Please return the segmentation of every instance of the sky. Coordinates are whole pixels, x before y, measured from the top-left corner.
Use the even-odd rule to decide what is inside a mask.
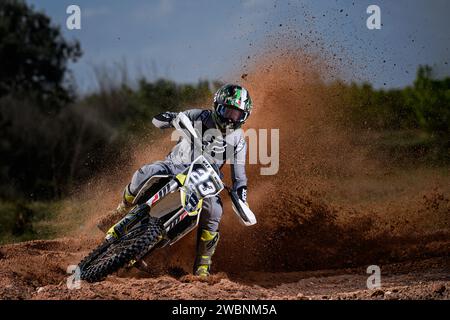
[[[271,40],[291,34],[290,41],[297,41],[300,48],[305,42],[301,35],[315,35],[326,47],[315,53],[336,56],[336,61],[343,60],[344,67],[353,69],[341,75],[345,80],[367,81],[379,88],[403,87],[413,82],[418,65],[427,64],[434,67],[437,77],[450,76],[450,1],[444,0],[288,0],[281,1],[259,0],[229,0],[225,1],[189,0],[57,0],[27,0],[26,2],[50,16],[54,24],[60,26],[65,38],[79,40],[84,54],[78,62],[70,65],[81,93],[97,89],[93,69],[106,67],[113,70],[120,70],[125,65],[132,80],[144,76],[152,80],[162,77],[181,82],[196,82],[202,79],[215,80],[224,80],[232,73],[240,72],[248,57],[252,57]],[[66,25],[66,7],[76,3],[81,9],[81,30],[67,30]],[[378,5],[381,10],[381,30],[369,30],[365,24],[369,15],[365,12],[369,5]]]

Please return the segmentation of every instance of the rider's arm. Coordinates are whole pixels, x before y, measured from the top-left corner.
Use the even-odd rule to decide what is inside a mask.
[[[179,114],[175,112],[164,112],[160,114],[159,114],[154,117],[152,121],[153,125],[157,127],[157,128],[164,129],[173,127],[172,122],[177,116]],[[201,120],[202,116],[204,110],[198,109],[190,109],[182,112],[193,122],[197,120]]]
[[[158,128],[163,129],[172,127],[172,123],[173,119],[175,119],[177,115],[177,113],[173,112],[165,112],[155,116],[152,120],[153,125],[157,127]]]
[[[247,203],[247,179],[245,169],[245,163],[246,157],[247,147],[245,139],[242,136],[241,138],[236,147],[235,146],[234,160],[231,165],[231,169],[233,185],[233,190],[236,191],[239,197],[243,202]]]

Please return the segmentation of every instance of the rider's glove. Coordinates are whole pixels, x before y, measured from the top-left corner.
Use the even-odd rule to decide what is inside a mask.
[[[237,189],[237,194],[240,200],[242,200],[248,207],[247,196],[247,186],[242,186]]]
[[[152,121],[153,124],[157,127],[161,129],[168,128],[172,126],[172,121],[176,118],[177,114],[178,113],[172,112],[165,112],[155,116]]]

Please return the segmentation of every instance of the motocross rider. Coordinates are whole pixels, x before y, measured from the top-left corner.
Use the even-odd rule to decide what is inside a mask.
[[[183,112],[194,125],[200,123],[203,135],[202,142],[204,146],[214,146],[208,149],[220,169],[226,160],[230,160],[233,186],[232,188],[243,202],[247,204],[247,178],[245,173],[246,143],[241,127],[249,117],[252,109],[252,101],[247,90],[239,85],[228,84],[221,87],[214,95],[213,109],[209,110],[201,109],[192,109]],[[127,214],[133,206],[132,204],[139,191],[148,179],[157,174],[178,174],[188,167],[193,159],[188,156],[192,152],[190,143],[185,139],[181,139],[172,150],[164,161],[158,161],[154,163],[145,165],[135,172],[130,182],[125,188],[122,201],[115,210],[99,222],[98,227],[105,232],[115,222]],[[197,239],[196,256],[194,267],[194,275],[206,277],[210,274],[211,259],[215,251],[219,238],[219,224],[223,211],[222,203],[219,196],[205,199],[200,219]],[[172,121],[177,117],[177,113],[165,112],[155,116],[152,121],[155,126],[162,129],[173,127]],[[220,134],[213,136],[204,134],[209,129],[214,129]],[[230,159],[222,155],[229,155]]]

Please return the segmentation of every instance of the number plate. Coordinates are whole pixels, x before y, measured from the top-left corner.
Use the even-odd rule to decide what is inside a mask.
[[[211,197],[219,193],[224,187],[222,182],[220,178],[216,172],[206,159],[202,156],[201,156],[195,160],[191,166],[190,170],[187,177],[187,181],[185,185],[188,189],[196,191],[200,198],[204,198]]]

